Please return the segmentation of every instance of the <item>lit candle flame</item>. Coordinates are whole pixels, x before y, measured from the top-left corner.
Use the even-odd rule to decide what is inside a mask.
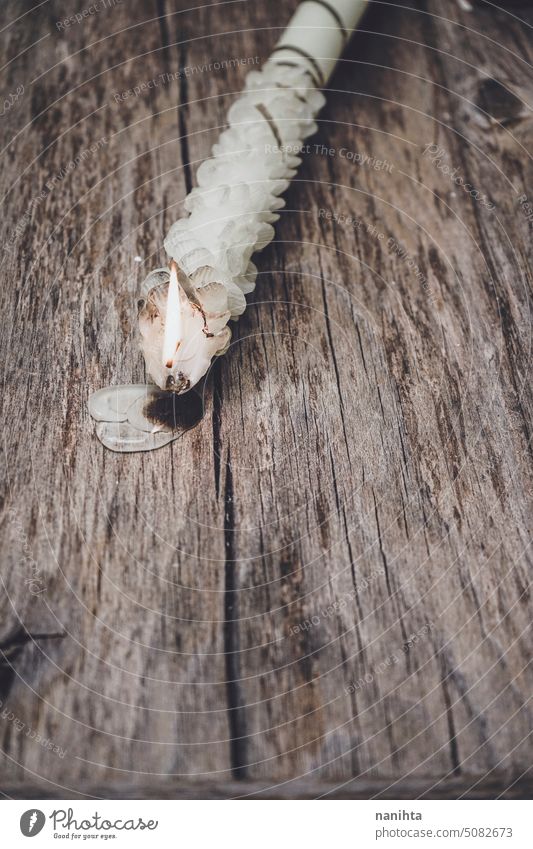
[[[173,260],[170,264],[170,276],[167,302],[162,356],[163,364],[168,368],[172,367],[176,351],[181,338],[182,327],[181,326],[181,314],[180,297],[176,264]]]

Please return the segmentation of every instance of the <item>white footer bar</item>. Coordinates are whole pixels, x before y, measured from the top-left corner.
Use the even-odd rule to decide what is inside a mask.
[[[76,844],[81,845],[129,847],[185,847],[247,849],[301,849],[307,847],[362,849],[372,845],[385,848],[406,846],[410,849],[472,847],[525,849],[533,846],[531,819],[533,802],[519,800],[371,801],[296,801],[109,800],[101,801],[54,800],[10,801],[1,804],[2,844],[7,847],[32,846],[36,848]]]

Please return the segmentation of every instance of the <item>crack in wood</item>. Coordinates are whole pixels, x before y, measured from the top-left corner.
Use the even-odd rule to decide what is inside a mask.
[[[238,609],[234,536],[235,532],[234,495],[230,452],[228,452],[225,487],[224,506],[225,577],[224,606],[224,646],[226,673],[226,687],[228,710],[228,721],[230,733],[230,756],[231,770],[234,778],[241,780],[247,778],[247,746],[246,721],[244,709],[244,701],[240,680]]]
[[[13,685],[15,676],[15,670],[14,665],[22,653],[25,646],[30,642],[36,642],[41,640],[58,639],[64,638],[67,635],[63,633],[31,633],[21,626],[4,640],[0,644],[0,702],[3,702],[9,694]]]
[[[188,108],[188,81],[185,73],[180,73],[179,84],[180,102],[178,108],[178,120],[180,139],[180,146],[184,177],[187,194],[192,191],[193,185],[188,137],[188,132],[186,124],[186,112]],[[185,68],[187,59],[186,46],[182,44],[179,51],[180,63],[180,68]]]

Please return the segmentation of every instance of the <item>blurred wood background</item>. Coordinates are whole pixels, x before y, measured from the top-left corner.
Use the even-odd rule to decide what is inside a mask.
[[[296,4],[233,0],[205,5],[187,0],[122,0],[65,23],[81,4],[6,0],[2,44],[1,190],[3,474],[0,701],[1,791],[6,796],[457,796],[523,796],[531,792],[531,553],[532,499],[531,288],[533,43],[531,6],[460,2],[374,3],[329,85],[328,100],[278,225],[276,241],[258,258],[260,276],[229,353],[217,363],[206,385],[206,415],[199,427],[171,446],[151,454],[123,456],[106,452],[95,438],[86,405],[89,393],[103,385],[145,380],[136,334],[136,299],[145,273],[165,262],[162,242],[249,71],[266,58]]]

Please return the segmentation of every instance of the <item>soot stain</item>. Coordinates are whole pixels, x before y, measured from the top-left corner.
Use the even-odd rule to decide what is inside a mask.
[[[146,404],[144,411],[145,416],[156,425],[175,431],[188,430],[200,422],[204,414],[203,400],[196,392],[190,391],[181,395],[170,392],[155,398]]]

